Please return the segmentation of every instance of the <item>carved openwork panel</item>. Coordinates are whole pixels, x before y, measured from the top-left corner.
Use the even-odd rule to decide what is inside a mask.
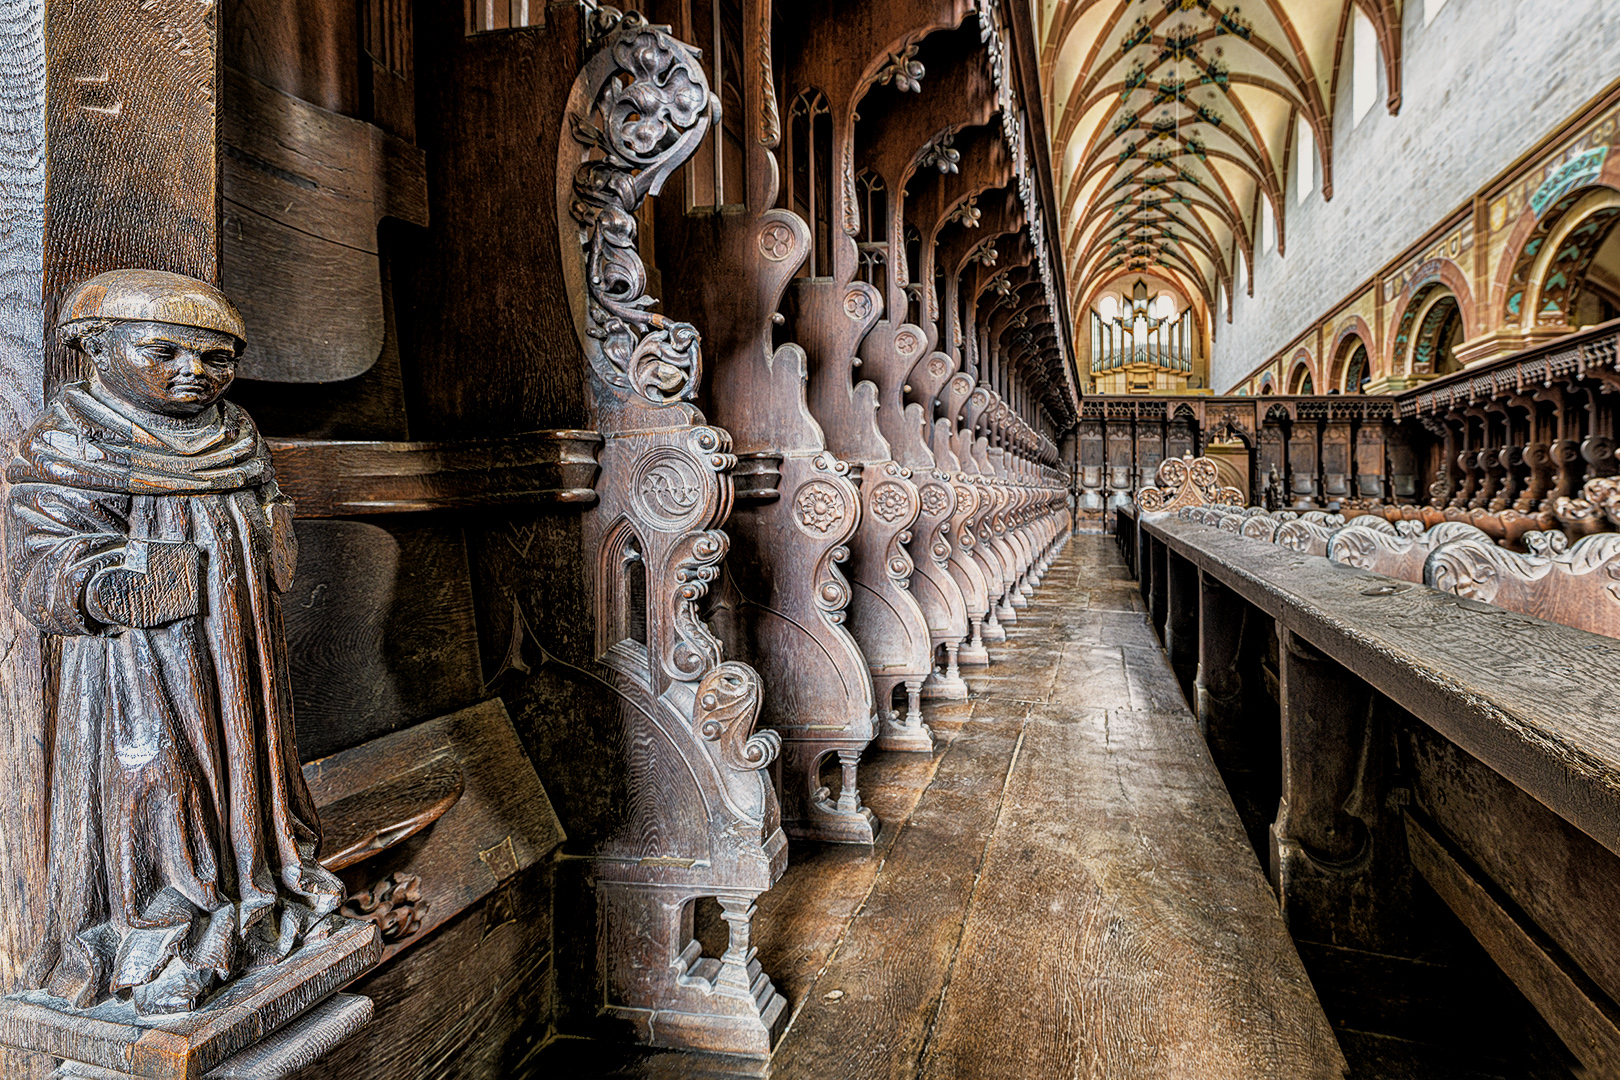
[[[1215,504],[1241,506],[1243,497],[1237,489],[1220,487],[1218,483],[1218,468],[1215,462],[1207,458],[1193,458],[1189,455],[1181,458],[1169,458],[1160,463],[1156,476],[1157,486],[1144,488],[1137,493],[1137,502],[1143,513],[1164,513],[1178,511],[1182,506]]]

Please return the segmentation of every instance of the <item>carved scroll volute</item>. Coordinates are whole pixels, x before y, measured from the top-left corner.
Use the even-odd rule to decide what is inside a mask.
[[[662,27],[651,26],[635,12],[623,16],[579,74],[564,113],[569,131],[560,138],[556,198],[563,268],[577,335],[598,386],[593,395],[598,427],[605,432],[636,425],[635,413],[679,407],[689,421],[701,419],[694,408],[678,404],[695,396],[702,379],[700,339],[695,327],[648,310],[655,301],[646,294],[647,274],[637,249],[637,210],[697,148],[720,113],[720,101],[708,88],[697,54]]]
[[[893,532],[889,536],[885,552],[884,571],[899,589],[909,589],[914,563],[905,546],[912,540],[911,529],[922,510],[917,486],[910,482],[911,470],[888,461],[863,477],[863,489],[867,494],[864,512]]]

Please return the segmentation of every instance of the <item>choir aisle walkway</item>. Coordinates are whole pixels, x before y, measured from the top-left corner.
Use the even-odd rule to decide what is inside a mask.
[[[540,1055],[534,1076],[679,1078],[765,1076],[780,1080],[1021,1080],[1048,1077],[1186,1080],[1326,1080],[1344,1075],[1344,1060],[1227,793],[1109,537],[1073,538],[984,674],[970,678],[972,700],[929,709],[938,744],[934,755],[876,754],[862,772],[866,799],[884,823],[876,849],[795,844],[788,874],[761,902],[756,934],[761,960],[795,1013],[773,1061],[750,1066],[680,1054],[644,1053],[613,1062],[600,1044],[559,1039]]]

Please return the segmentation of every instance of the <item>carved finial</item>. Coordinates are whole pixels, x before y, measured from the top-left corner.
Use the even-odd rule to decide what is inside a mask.
[[[628,390],[656,406],[694,397],[701,380],[700,336],[693,326],[646,310],[657,302],[646,293],[647,274],[637,248],[636,211],[695,150],[720,112],[719,100],[710,92],[695,51],[671,36],[667,27],[651,26],[635,12],[607,21],[601,51],[587,68],[593,104],[569,112],[573,140],[591,155],[576,171],[569,210],[580,231],[586,303],[582,340],[594,371],[612,387]]]
[[[918,169],[934,167],[942,174],[958,173],[961,154],[954,147],[954,131],[946,131],[923,150],[918,159]]]
[[[977,196],[970,196],[947,215],[946,221],[961,224],[965,228],[978,228],[983,214],[977,206]]]

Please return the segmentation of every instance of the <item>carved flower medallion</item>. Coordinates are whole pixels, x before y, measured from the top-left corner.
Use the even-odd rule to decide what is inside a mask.
[[[931,516],[937,516],[945,511],[949,503],[949,494],[944,487],[936,484],[929,484],[922,488],[920,494],[922,508],[924,512]]]
[[[827,534],[845,520],[844,500],[840,492],[832,485],[823,481],[810,481],[802,486],[796,494],[797,522],[808,532]]]
[[[785,225],[778,222],[770,225],[761,231],[759,241],[761,252],[769,260],[779,262],[788,258],[793,252],[795,246],[793,232]]]
[[[903,488],[893,483],[887,483],[878,487],[871,497],[871,506],[874,513],[884,521],[892,523],[907,515],[909,510],[909,500]]]
[[[865,292],[858,290],[851,290],[845,297],[844,307],[847,315],[852,319],[858,321],[864,321],[872,314],[872,302]]]

